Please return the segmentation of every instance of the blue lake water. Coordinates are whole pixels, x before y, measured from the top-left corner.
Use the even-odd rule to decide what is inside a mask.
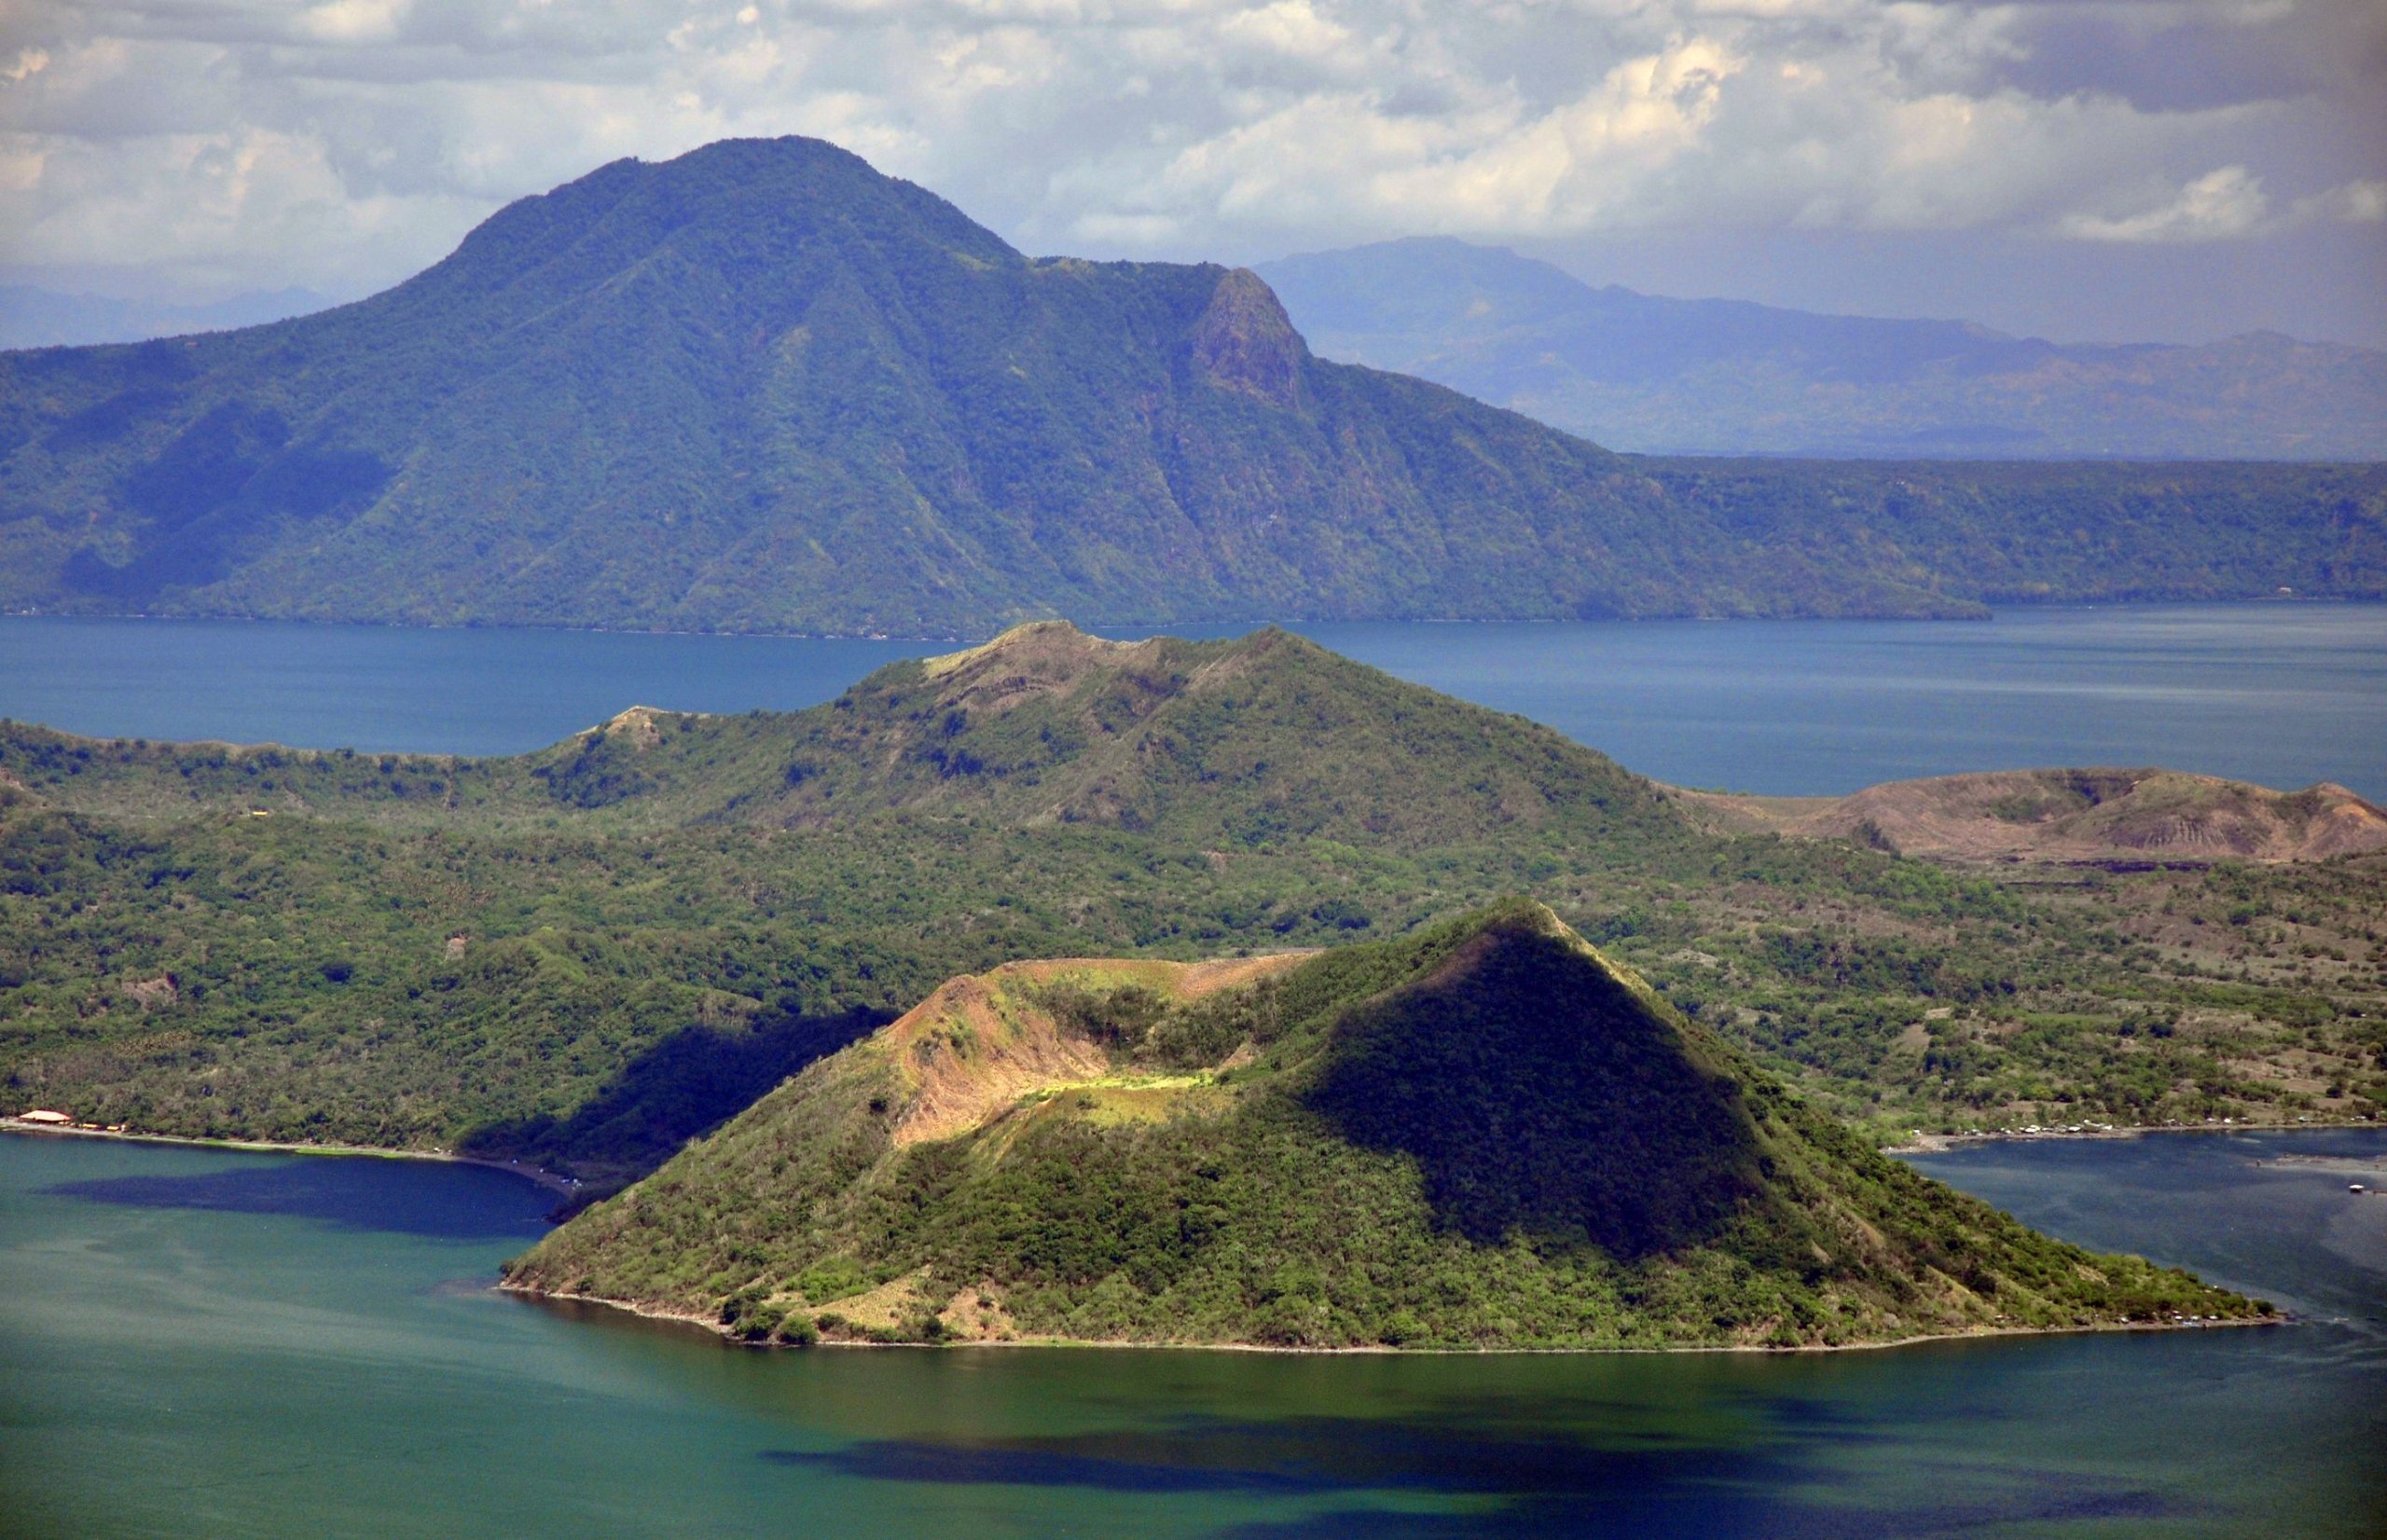
[[[2387,800],[2387,605],[2235,604],[2015,610],[1984,623],[1794,622],[1299,626],[1323,644],[1412,681],[1546,722],[1647,774],[1681,784],[1788,794],[1839,793],[1880,780],[1994,767],[2159,764],[2292,788],[2328,778]],[[366,749],[504,753],[543,746],[635,703],[706,711],[798,708],[826,700],[876,667],[951,645],[904,641],[10,617],[0,620],[0,715],[97,736],[224,739]]]
[[[742,1351],[685,1328],[531,1305],[489,1290],[498,1261],[536,1237],[546,1194],[502,1173],[416,1162],[255,1155],[51,1137],[0,1137],[0,1533],[90,1536],[864,1536],[1609,1537],[1876,1540],[1929,1535],[2130,1540],[2379,1536],[2387,1519],[2387,1199],[2350,1196],[2345,1164],[2387,1165],[2387,1134],[2371,1130],[1992,1146],[1922,1160],[1925,1168],[2075,1240],[2133,1248],[2270,1295],[2302,1317],[2291,1327],[1966,1341],[1836,1354],[1333,1356],[1027,1349]]]

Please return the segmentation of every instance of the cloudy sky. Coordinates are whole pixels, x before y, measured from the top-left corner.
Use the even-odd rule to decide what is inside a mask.
[[[0,0],[0,278],[152,299],[298,284],[347,297],[433,262],[498,205],[628,155],[657,159],[729,134],[818,133],[934,188],[1031,253],[1246,260],[1420,232],[1453,234],[1535,252],[1596,281],[1871,313],[1962,315],[2058,337],[2195,338],[2257,327],[2387,346],[2387,5],[2376,0],[2049,0],[1996,5],[1811,0]]]

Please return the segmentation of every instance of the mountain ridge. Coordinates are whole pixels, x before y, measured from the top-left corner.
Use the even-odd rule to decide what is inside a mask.
[[[962,636],[1056,613],[1117,624],[1296,618],[1534,619],[1673,614],[1977,615],[1993,600],[2387,593],[2387,473],[2370,467],[1808,465],[1628,458],[1428,382],[1317,358],[1263,282],[1239,268],[1026,257],[945,201],[818,140],[724,141],[659,165],[622,160],[491,216],[442,262],[379,296],[272,325],[134,346],[0,353],[0,608],[21,611]]]

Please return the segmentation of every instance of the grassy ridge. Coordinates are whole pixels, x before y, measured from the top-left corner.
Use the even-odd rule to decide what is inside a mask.
[[[1033,973],[960,983],[892,1028],[813,1067],[627,1193],[582,1215],[509,1269],[510,1283],[719,1317],[749,1337],[1030,1338],[1331,1346],[1592,1347],[1854,1342],[1937,1331],[2257,1313],[2263,1308],[2132,1258],[2095,1257],[2045,1238],[1878,1155],[1808,1109],[1532,904],[1509,904],[1400,940],[1349,947],[1188,1002],[1081,967],[1063,1011]],[[918,1130],[919,1107],[959,1078],[1014,1069],[1040,1044],[1045,1075],[962,1126]],[[1200,1077],[1125,1081],[1182,1066],[1187,1043],[1227,1046]]]

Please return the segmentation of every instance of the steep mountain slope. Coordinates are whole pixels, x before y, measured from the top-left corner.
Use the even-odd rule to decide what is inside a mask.
[[[1318,361],[1258,278],[1219,268],[1028,259],[940,199],[818,141],[724,142],[656,166],[624,160],[493,216],[443,263],[370,300],[264,327],[143,345],[0,354],[0,607],[446,623],[494,622],[960,635],[1056,612],[1117,622],[1309,616],[1539,618],[1607,614],[1973,613],[1986,598],[2387,591],[2387,474],[2347,469],[2069,467],[2024,480],[1985,470],[1638,462],[1419,380]]]
[[[2065,861],[2251,859],[2313,860],[2387,850],[2387,812],[2333,782],[2289,793],[2218,777],[2150,768],[1986,772],[1878,785],[1842,798],[1768,798],[1688,791],[1671,793],[1694,818],[1718,830],[1737,832],[1765,831],[1809,837],[1853,839],[1911,855],[1967,859]]]
[[[2003,335],[1971,323],[1815,314],[1736,301],[1672,299],[1586,284],[1545,263],[1447,239],[1418,239],[1290,257],[1255,269],[1281,295],[1295,323],[1325,356],[1417,375],[1620,448],[1649,452],[2019,458],[2088,457],[2387,460],[2387,353],[2258,333],[2198,346],[2062,345]]]
[[[808,1069],[628,1192],[575,1218],[508,1269],[509,1286],[715,1318],[746,1336],[1049,1337],[1138,1341],[1593,1347],[1874,1341],[1931,1332],[2261,1314],[2266,1309],[2133,1258],[2094,1256],[2048,1239],[1870,1150],[1794,1099],[1538,906],[1519,901],[1401,941],[1215,969],[1080,962],[1019,965],[949,983],[897,1023]]]

